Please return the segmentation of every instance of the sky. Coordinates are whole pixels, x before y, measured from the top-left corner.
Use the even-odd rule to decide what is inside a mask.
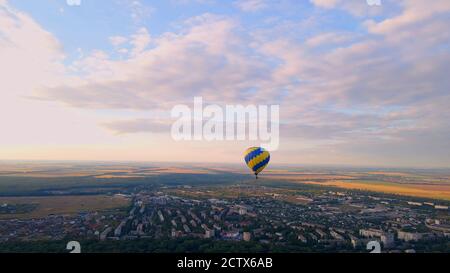
[[[253,141],[176,141],[169,135],[173,121],[169,113],[176,104],[192,105],[195,97],[202,97],[205,103],[224,105],[280,105],[280,147],[272,153],[272,163],[306,165],[338,165],[437,168],[450,166],[450,7],[449,0],[382,0],[380,5],[369,5],[366,0],[147,0],[81,0],[79,6],[76,0],[0,0],[0,160],[88,160],[210,162],[240,163],[246,148],[259,144]]]

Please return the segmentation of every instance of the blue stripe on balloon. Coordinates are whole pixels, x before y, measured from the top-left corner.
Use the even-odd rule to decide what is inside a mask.
[[[259,148],[255,150],[246,155],[245,160],[247,164],[254,158],[263,153],[263,151]]]
[[[268,157],[253,167],[253,171],[255,172],[260,168],[268,164],[270,160],[270,154]]]
[[[254,150],[250,152],[246,155],[246,159],[247,163],[252,159],[251,156],[253,154],[256,152],[258,152],[258,149]]]

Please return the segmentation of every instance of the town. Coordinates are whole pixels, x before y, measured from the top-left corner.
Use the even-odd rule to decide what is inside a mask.
[[[261,247],[261,252],[268,247],[282,247],[284,251],[331,252],[365,252],[367,243],[371,241],[378,241],[385,252],[449,251],[450,224],[447,205],[430,202],[419,202],[387,195],[355,191],[304,191],[301,195],[291,190],[278,189],[257,185],[236,185],[229,187],[196,187],[179,185],[170,187],[142,187],[116,194],[129,198],[131,204],[125,208],[102,211],[86,211],[73,216],[53,215],[40,219],[12,219],[0,221],[0,242],[54,240],[75,239],[79,240],[110,241],[130,241],[150,239],[163,240],[173,240],[181,238],[191,238],[204,240],[252,243]],[[9,205],[3,204],[4,209]]]

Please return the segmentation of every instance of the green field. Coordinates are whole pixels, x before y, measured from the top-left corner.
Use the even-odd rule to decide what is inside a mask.
[[[122,196],[88,195],[86,196],[53,196],[31,197],[0,197],[0,204],[7,204],[15,206],[31,206],[32,210],[19,211],[14,214],[8,213],[2,214],[0,210],[0,219],[29,219],[42,218],[51,215],[73,215],[82,212],[99,211],[124,207],[128,206],[131,200]]]

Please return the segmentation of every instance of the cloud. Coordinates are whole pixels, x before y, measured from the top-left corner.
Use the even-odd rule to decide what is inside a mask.
[[[330,33],[323,33],[312,37],[308,39],[305,43],[307,46],[312,47],[317,47],[326,45],[326,46],[343,44],[344,43],[351,41],[353,35],[349,33],[328,32]]]
[[[132,35],[131,40],[130,42],[133,47],[132,55],[136,55],[142,52],[149,46],[151,41],[151,37],[147,29],[143,27],[138,30],[136,34]]]
[[[129,12],[131,18],[134,22],[135,23],[139,25],[147,19],[152,16],[152,15],[155,11],[154,7],[141,0],[117,0],[118,3],[125,9]]]
[[[405,8],[398,13],[373,24],[367,24],[368,32],[375,35],[350,36],[351,43],[337,33],[329,33],[319,34],[308,38],[305,44],[300,44],[288,39],[280,39],[267,42],[261,47],[261,51],[272,58],[276,56],[280,63],[272,75],[279,82],[287,83],[295,79],[296,85],[292,85],[286,96],[286,100],[297,101],[296,106],[280,108],[289,113],[288,117],[293,123],[281,130],[286,136],[295,135],[304,140],[316,139],[313,151],[320,153],[326,147],[345,157],[351,154],[372,162],[368,155],[374,154],[373,162],[381,163],[383,158],[396,158],[388,164],[401,164],[407,161],[416,166],[444,166],[450,162],[450,156],[437,150],[446,146],[442,137],[450,132],[450,126],[444,122],[450,112],[445,105],[450,104],[450,96],[447,92],[450,82],[444,74],[450,69],[450,52],[441,46],[450,42],[449,30],[444,26],[449,24],[447,4],[441,1],[420,15],[415,14],[425,7],[424,2],[404,1]],[[414,150],[419,155],[413,158]],[[401,155],[409,154],[409,159]],[[395,157],[389,156],[396,153]],[[408,146],[410,151],[406,152]]]
[[[346,162],[401,165],[444,166],[450,164],[447,138],[450,133],[450,97],[449,93],[450,81],[446,74],[450,69],[450,53],[447,46],[450,41],[449,17],[450,7],[447,1],[425,2],[416,0],[402,1],[395,5],[396,9],[373,19],[357,18],[357,32],[339,25],[328,28],[310,24],[325,12],[340,9],[362,17],[370,15],[370,8],[362,1],[364,8],[351,0],[344,5],[339,1],[317,1],[312,1],[320,11],[320,15],[312,13],[307,26],[288,20],[277,21],[263,30],[248,27],[236,17],[208,14],[192,17],[176,27],[176,31],[168,31],[155,35],[150,28],[139,28],[134,34],[110,37],[111,44],[124,55],[120,58],[105,50],[95,50],[68,66],[63,65],[64,57],[59,42],[24,14],[0,7],[0,55],[5,62],[0,63],[0,69],[6,77],[0,84],[2,90],[10,90],[29,96],[32,89],[39,102],[57,102],[79,109],[95,112],[120,112],[124,109],[148,113],[148,117],[117,119],[112,114],[98,123],[103,127],[117,134],[126,135],[149,132],[158,134],[169,131],[170,120],[153,116],[154,111],[168,111],[178,103],[191,104],[194,96],[203,96],[205,103],[230,104],[281,104],[281,152],[286,158],[304,155],[315,163]],[[259,10],[258,1],[247,1],[246,11]],[[376,12],[385,12],[387,4],[383,2],[384,7]]]
[[[140,30],[130,38],[134,47],[132,56],[125,60],[113,60],[105,52],[97,51],[73,65],[86,76],[79,79],[78,84],[69,84],[41,90],[38,95],[42,98],[60,101],[73,106],[90,108],[129,109],[145,110],[162,108],[167,109],[177,103],[192,101],[193,96],[200,95],[210,101],[235,101],[242,97],[243,92],[257,87],[267,81],[266,76],[267,66],[256,57],[249,56],[245,44],[241,42],[243,38],[235,31],[236,23],[231,19],[207,14],[193,18],[185,23],[185,29],[178,33],[167,33],[151,39],[152,44],[151,48],[145,48],[150,41],[150,37],[145,29]]]
[[[432,4],[424,1],[416,0],[406,0],[399,2],[403,9],[401,13],[393,17],[383,20],[378,23],[372,20],[367,22],[366,23],[370,32],[372,33],[388,35],[400,34],[401,35],[403,31],[414,31],[415,28],[421,28],[430,23],[430,21],[439,21],[446,22],[446,19],[439,16],[447,14],[450,10],[450,2],[445,0],[435,0]]]
[[[259,11],[268,7],[268,2],[267,4],[266,0],[239,0],[234,2],[234,5],[243,11],[248,12],[254,12]]]
[[[170,2],[171,2],[178,5],[182,4],[183,5],[195,3],[200,4],[212,4],[216,2],[216,0],[170,0]]]
[[[66,0],[67,5],[72,6],[80,6],[82,2],[81,0]]]
[[[28,14],[15,9],[5,1],[0,1],[0,122],[2,126],[0,137],[1,158],[10,158],[19,159],[28,157],[39,158],[42,154],[34,150],[40,147],[40,151],[46,151],[45,147],[80,143],[99,136],[96,123],[97,119],[91,116],[86,116],[79,111],[72,111],[53,102],[29,100],[35,90],[41,88],[50,88],[72,82],[72,78],[67,76],[67,70],[64,64],[65,56],[62,45],[54,35],[43,28]],[[90,132],[88,138],[86,131]]]
[[[341,0],[311,0],[311,2],[315,5],[319,7],[328,8],[333,8],[337,6],[337,4],[341,2]]]
[[[0,2],[0,72],[2,79],[0,82],[0,88],[4,91],[6,95],[30,95],[30,90],[33,86],[46,84],[47,85],[56,84],[56,76],[61,75],[64,71],[64,66],[61,64],[65,57],[62,50],[62,46],[56,38],[50,33],[41,28],[31,17],[10,7],[6,2]],[[26,82],[22,79],[26,75]]]
[[[121,36],[113,36],[109,38],[110,41],[112,45],[116,47],[122,45],[128,41],[128,38]]]
[[[368,16],[381,15],[385,10],[384,5],[370,5],[364,0],[309,0],[312,4],[320,8],[327,9],[337,9],[345,11],[349,13],[354,16],[361,17]]]
[[[153,119],[135,119],[133,120],[122,120],[116,121],[106,122],[102,124],[107,129],[111,130],[117,134],[141,133],[145,132],[146,133],[150,132],[153,133],[164,133],[169,134],[171,125],[170,121],[166,119],[161,119],[157,120]]]

